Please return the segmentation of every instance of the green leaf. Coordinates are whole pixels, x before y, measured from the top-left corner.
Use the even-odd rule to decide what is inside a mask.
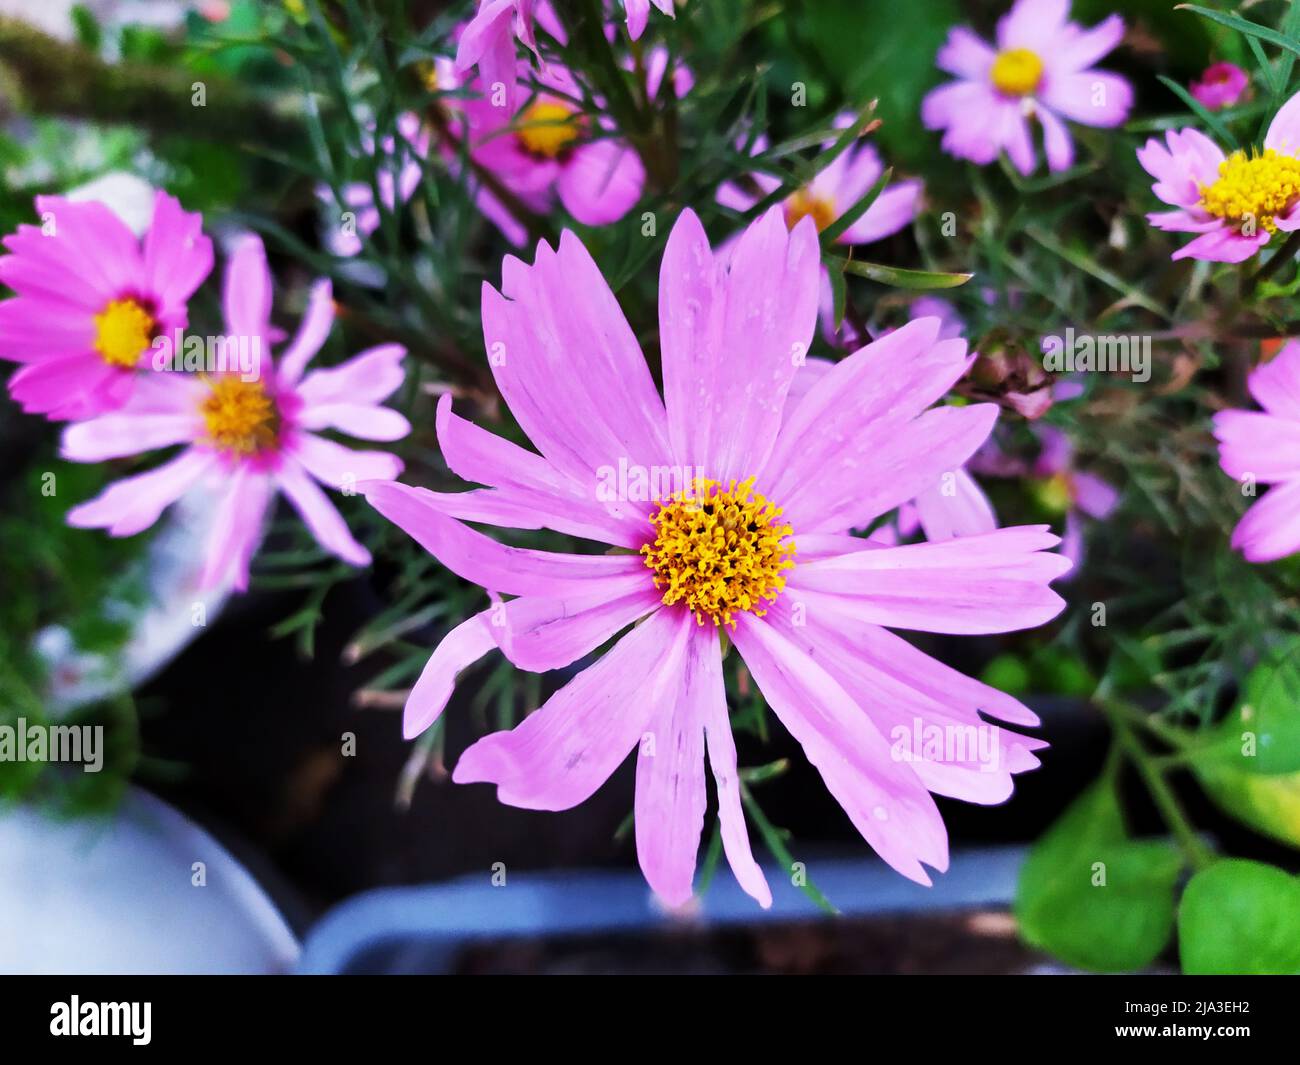
[[[1256,831],[1300,849],[1300,773],[1286,775],[1264,776],[1227,769],[1217,765],[1194,766],[1197,777],[1203,788],[1219,807]]]
[[[1149,965],[1169,941],[1174,925],[1174,888],[1182,867],[1182,856],[1172,844],[1159,840],[1141,841],[1128,839],[1116,794],[1109,782],[1100,782],[1083,794],[1033,847],[1021,873],[1014,910],[1025,940],[1076,967],[1100,971],[1131,971]]]
[[[1231,858],[1217,863],[1193,876],[1184,893],[1178,913],[1179,945],[1184,972],[1189,974],[1300,975],[1300,880],[1268,864]]]
[[[1190,11],[1226,27],[1275,45],[1296,55],[1300,55],[1300,41],[1294,40],[1277,31],[1234,15],[1192,4],[1175,5],[1177,9]]]
[[[1295,638],[1276,650],[1269,658],[1255,666],[1247,677],[1238,706],[1216,728],[1210,747],[1197,761],[1207,764],[1213,763],[1240,772],[1268,775],[1300,773],[1300,638]]]
[[[958,287],[966,283],[973,277],[974,273],[950,273],[900,268],[881,264],[830,257],[824,259],[831,269],[849,273],[893,287],[914,290],[948,289]]]
[[[1157,75],[1157,80],[1177,96],[1219,138],[1220,142],[1228,144],[1235,148],[1239,147],[1238,140],[1221,118],[1211,112],[1191,95],[1184,87],[1171,79],[1162,75]]]
[[[892,168],[885,168],[876,181],[860,199],[822,232],[820,239],[823,248],[828,248],[844,233],[859,220],[875,201],[891,179],[893,172]]]

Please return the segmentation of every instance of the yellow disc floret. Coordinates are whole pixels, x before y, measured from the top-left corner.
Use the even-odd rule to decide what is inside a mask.
[[[1244,151],[1235,151],[1219,165],[1219,176],[1214,182],[1201,188],[1201,205],[1208,214],[1223,219],[1245,232],[1255,232],[1262,228],[1271,234],[1277,230],[1275,216],[1285,212],[1300,193],[1300,159],[1268,149],[1259,154],[1249,157]]]
[[[525,110],[520,118],[517,136],[524,150],[532,154],[552,159],[557,158],[570,148],[578,139],[582,131],[578,115],[569,105],[556,100],[542,99],[532,104]]]
[[[129,298],[111,300],[98,315],[94,315],[95,335],[94,347],[107,364],[128,368],[136,365],[141,355],[151,344],[156,325],[154,318],[138,301]]]
[[[250,457],[274,449],[278,443],[280,424],[279,410],[260,382],[244,380],[235,376],[224,376],[207,380],[211,391],[200,405],[207,432],[207,442],[219,450],[235,456]]]
[[[657,536],[640,550],[666,605],[683,602],[702,626],[707,617],[717,626],[735,626],[732,613],[745,610],[763,616],[763,604],[773,602],[784,587],[783,571],[792,567],[795,550],[790,526],[777,522],[782,511],[752,490],[753,478],[723,488],[719,482],[698,477],[691,488],[677,493],[650,517]]]
[[[1006,96],[1026,96],[1035,92],[1042,82],[1044,66],[1040,57],[1030,49],[1013,48],[999,52],[990,68],[990,79],[997,90]]]
[[[787,225],[791,231],[805,217],[812,217],[818,233],[826,229],[835,219],[836,214],[834,202],[827,197],[815,195],[809,189],[801,188],[789,197],[784,204],[784,212]]]

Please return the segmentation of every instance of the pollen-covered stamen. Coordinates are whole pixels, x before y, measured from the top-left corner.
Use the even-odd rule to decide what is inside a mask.
[[[835,220],[836,214],[835,204],[829,197],[817,195],[807,188],[801,188],[789,197],[784,203],[784,214],[788,229],[792,230],[805,217],[812,217],[818,233],[822,232]]]
[[[94,319],[96,333],[94,347],[104,361],[110,365],[127,368],[134,367],[143,353],[150,347],[156,327],[154,316],[139,302],[132,298],[111,300]]]
[[[1043,60],[1034,52],[1024,48],[1011,48],[998,53],[990,69],[990,79],[995,88],[1004,95],[1017,97],[1030,95],[1040,88],[1044,72]]]
[[[551,159],[556,159],[574,145],[583,131],[579,115],[571,106],[560,101],[549,99],[540,99],[529,106],[519,118],[517,136],[523,149],[531,154]]]
[[[1213,183],[1201,187],[1201,206],[1208,214],[1226,221],[1236,228],[1249,233],[1262,229],[1272,234],[1277,228],[1275,217],[1286,212],[1300,195],[1300,159],[1279,153],[1272,149],[1265,149],[1262,153],[1251,156],[1242,151],[1235,151],[1219,165],[1219,176]]]
[[[723,488],[719,482],[699,477],[690,489],[677,493],[651,516],[656,538],[641,549],[665,605],[683,602],[702,626],[707,617],[717,626],[734,625],[733,612],[750,611],[762,617],[764,604],[773,602],[785,586],[783,571],[792,567],[795,550],[791,526],[777,522],[782,511],[752,490],[753,478]]]
[[[279,441],[281,419],[278,406],[259,381],[244,381],[235,375],[207,379],[210,391],[200,405],[207,432],[207,442],[217,449],[234,456],[250,457],[275,449]]]

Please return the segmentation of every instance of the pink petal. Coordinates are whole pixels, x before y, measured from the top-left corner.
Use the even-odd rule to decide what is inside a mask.
[[[513,730],[487,735],[464,752],[452,776],[456,783],[488,782],[498,784],[498,801],[527,809],[564,810],[585,801],[605,782],[633,748],[661,708],[679,697],[685,647],[696,621],[687,611],[660,610],[623,637],[607,654],[568,683]]]
[[[332,327],[335,313],[332,297],[332,287],[329,279],[320,279],[313,284],[305,311],[296,334],[288,346],[280,355],[277,379],[281,387],[288,388],[297,383],[310,360],[317,354],[327,339]]]
[[[1235,229],[1225,226],[1198,237],[1172,254],[1171,259],[1194,258],[1206,261],[1233,263],[1243,262],[1257,253],[1271,239],[1268,231],[1262,227],[1254,237],[1246,237]]]
[[[936,57],[936,65],[943,71],[968,80],[984,80],[995,57],[995,51],[989,44],[965,27],[953,27]]]
[[[1109,128],[1120,125],[1126,120],[1133,103],[1133,91],[1129,83],[1117,75],[1095,70],[1084,72],[1049,76],[1040,99],[1046,106],[1064,117],[1088,126]]]
[[[202,233],[202,215],[184,211],[177,199],[159,190],[155,200],[153,219],[143,242],[143,275],[147,291],[156,294],[162,314],[169,319],[175,316],[183,323],[185,314],[185,303],[213,269],[212,241]]]
[[[364,351],[335,367],[315,370],[305,376],[296,390],[307,406],[338,402],[353,404],[378,404],[385,400],[401,386],[405,377],[404,360],[406,349],[398,344],[385,344]]]
[[[40,261],[48,261],[47,256],[57,256],[66,288],[75,292],[78,302],[86,298],[100,305],[117,296],[142,288],[153,291],[144,273],[139,242],[123,221],[106,205],[97,201],[78,203],[56,196],[37,196],[35,205],[40,216],[51,216],[55,229],[53,235],[45,236],[37,227],[21,227],[17,236],[4,239],[7,247],[36,261],[41,248]],[[85,287],[74,287],[74,278],[82,280]]]
[[[1300,342],[1293,340],[1286,343],[1271,360],[1256,367],[1249,375],[1248,386],[1252,396],[1266,410],[1281,417],[1300,420]]]
[[[344,561],[355,566],[367,566],[371,560],[370,552],[354,539],[342,517],[307,471],[298,462],[290,460],[285,462],[277,472],[276,479],[279,486],[321,546]]]
[[[638,154],[627,142],[610,137],[605,137],[577,147],[560,171],[557,189],[561,202],[574,218],[585,225],[598,226],[613,223],[624,217],[640,199],[645,183],[645,170]]]
[[[752,476],[761,468],[774,443],[790,383],[806,357],[816,320],[820,280],[820,254],[814,225],[807,219],[788,233],[780,207],[774,207],[744,232],[725,264],[714,257],[699,220],[691,210],[684,211],[670,234],[660,273],[660,331],[665,390],[673,449],[679,465],[704,467],[709,476],[723,482]]]
[[[438,719],[450,698],[459,675],[496,647],[487,627],[493,608],[489,608],[457,625],[440,642],[423,669],[406,702],[403,717],[403,737],[411,740],[427,729]]]
[[[1264,148],[1273,149],[1284,155],[1293,155],[1300,154],[1300,92],[1291,96],[1279,110],[1271,122],[1264,140]]]
[[[1069,561],[1044,550],[1059,542],[1044,526],[1022,526],[934,543],[868,549],[799,565],[789,572],[787,588],[821,593],[834,597],[840,610],[862,621],[903,629],[960,634],[983,634],[1037,627],[1058,615],[1066,604],[1047,584],[1070,569]]]
[[[1067,24],[1070,5],[1069,0],[1017,0],[1010,12],[1000,19],[997,26],[997,37],[999,49],[1025,48],[1044,56],[1049,55],[1055,40],[1061,36]]]
[[[576,555],[507,547],[441,513],[436,504],[426,499],[431,493],[394,482],[368,482],[358,486],[373,506],[405,531],[454,573],[487,589],[511,595],[537,595],[555,597],[598,590],[605,581],[636,572],[645,573],[644,560],[638,555]]]
[[[915,502],[926,537],[931,542],[990,532],[998,527],[991,503],[975,481],[963,468],[941,476],[940,481],[916,497]]]
[[[85,355],[93,350],[96,333],[91,313],[71,313],[68,304],[37,296],[8,299],[0,304],[0,358],[26,363]]]
[[[1300,422],[1266,413],[1231,410],[1218,413],[1213,418],[1214,432],[1220,444],[1220,463],[1225,473],[1239,481],[1250,476],[1261,483],[1272,483],[1300,478]]]
[[[1089,30],[1079,29],[1067,44],[1055,46],[1045,58],[1055,69],[1080,71],[1092,65],[1118,46],[1124,36],[1125,28],[1123,19],[1118,14],[1113,14]]]
[[[695,704],[686,698],[686,668],[677,679],[679,687],[658,703],[638,747],[634,809],[635,837],[639,865],[652,889],[670,907],[680,907],[692,897],[694,872],[707,801],[704,768],[704,723]],[[694,647],[701,639],[697,632],[691,632],[690,646]]]
[[[235,337],[257,337],[264,346],[263,353],[269,355],[270,318],[272,303],[272,280],[261,239],[253,234],[241,237],[227,264],[223,287],[223,310],[227,333]]]
[[[859,220],[841,235],[838,242],[848,244],[861,244],[874,242],[901,230],[911,223],[919,213],[920,199],[923,187],[921,181],[905,181],[890,186],[884,189]]]
[[[74,420],[91,418],[124,406],[135,384],[136,376],[133,372],[107,364],[96,355],[80,355],[63,358],[49,359],[24,365],[9,379],[8,388],[13,399],[20,404],[25,412],[43,414],[53,420]]]
[[[337,490],[352,492],[360,482],[376,480],[392,480],[402,473],[403,463],[397,456],[381,451],[352,449],[336,442],[310,433],[304,433],[295,438],[291,449],[292,457],[302,464],[313,478]]]
[[[1043,130],[1045,154],[1048,162],[1049,172],[1060,172],[1070,168],[1074,161],[1074,144],[1067,127],[1051,111],[1040,107],[1036,112],[1036,116]]]
[[[398,412],[389,408],[367,404],[339,402],[313,405],[304,409],[298,417],[298,426],[310,430],[333,429],[357,438],[374,441],[389,442],[402,439],[409,434],[411,427],[407,419]]]
[[[1154,194],[1165,202],[1175,206],[1196,209],[1200,201],[1200,187],[1215,181],[1225,156],[1215,143],[1195,129],[1167,132],[1164,146],[1153,137],[1137,152],[1138,161],[1158,181],[1153,187]]]
[[[1231,545],[1242,552],[1247,560],[1256,563],[1271,562],[1300,552],[1300,479],[1273,487],[1247,511],[1233,532]]]
[[[157,414],[119,413],[106,415],[69,425],[64,431],[61,442],[61,456],[72,461],[94,462],[123,457],[194,440],[202,429],[195,414]]]
[[[251,558],[260,540],[268,507],[273,497],[272,479],[241,464],[229,473],[208,537],[206,565],[199,579],[200,588],[209,589],[224,586],[228,581],[236,591],[246,591],[248,584]]]
[[[814,660],[762,620],[748,613],[740,614],[733,640],[769,705],[802,748],[858,831],[887,863],[903,875],[927,886],[931,881],[920,863],[924,862],[943,872],[948,864],[946,831],[936,806],[910,766],[893,761],[888,743],[844,689]]]
[[[68,524],[80,528],[105,528],[112,536],[131,536],[153,525],[166,507],[178,499],[213,465],[209,454],[190,448],[170,461],[152,470],[112,483],[95,499],[70,509],[66,519]]]

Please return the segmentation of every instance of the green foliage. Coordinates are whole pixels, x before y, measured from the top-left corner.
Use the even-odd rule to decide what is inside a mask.
[[[1109,782],[1102,781],[1082,795],[1033,848],[1022,871],[1014,911],[1026,940],[1071,964],[1096,971],[1129,971],[1150,965],[1168,943],[1174,926],[1174,889],[1184,863],[1177,849],[1161,841],[1130,839],[1126,831],[1117,796]]]
[[[1219,862],[1195,875],[1186,887],[1178,912],[1179,946],[1184,971],[1193,974],[1300,975],[1300,880],[1281,870],[1259,862],[1231,859]]]

